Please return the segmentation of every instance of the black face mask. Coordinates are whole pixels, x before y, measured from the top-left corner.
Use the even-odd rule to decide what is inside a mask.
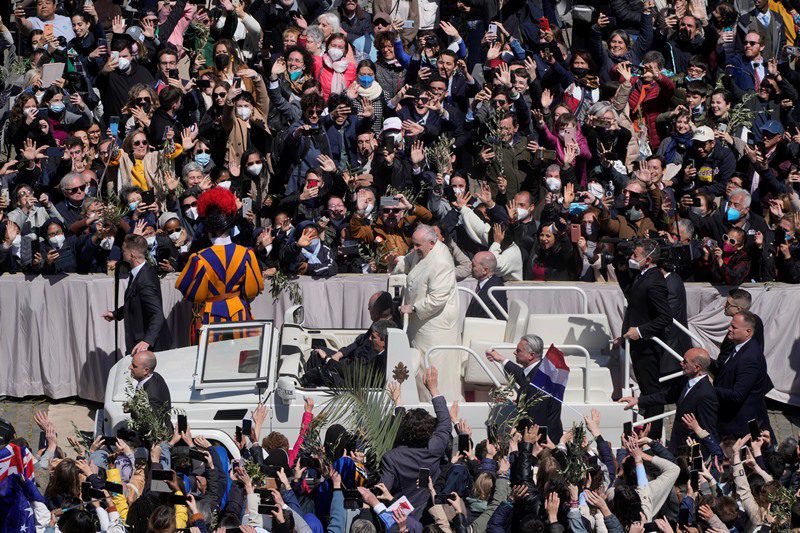
[[[229,54],[218,54],[214,56],[214,61],[216,68],[221,70],[228,66],[230,59]]]
[[[573,74],[577,77],[583,77],[590,73],[588,68],[573,68],[572,70]]]
[[[688,31],[684,29],[680,29],[677,34],[677,38],[678,40],[683,42],[687,42],[690,40],[690,36]]]

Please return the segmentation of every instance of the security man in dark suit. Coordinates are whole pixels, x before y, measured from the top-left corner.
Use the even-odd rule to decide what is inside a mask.
[[[502,313],[498,310],[496,305],[489,299],[488,292],[490,288],[498,286],[504,286],[504,282],[502,278],[495,275],[497,264],[497,260],[493,253],[484,251],[476,253],[472,260],[472,265],[471,269],[472,275],[478,282],[476,290],[478,297],[484,302],[495,318],[502,318]],[[466,317],[485,318],[490,318],[486,313],[480,304],[474,297],[468,307],[466,313]],[[505,312],[507,309],[507,294],[503,291],[495,293],[497,300]]]
[[[136,383],[136,389],[144,389],[155,412],[163,412],[166,416],[168,421],[171,407],[171,397],[169,389],[162,376],[155,371],[157,361],[154,353],[148,350],[137,352],[133,355],[129,368],[131,376]]]
[[[694,415],[700,427],[708,431],[716,437],[717,416],[719,404],[716,391],[708,376],[708,372],[711,361],[710,355],[706,350],[699,348],[692,348],[685,352],[681,365],[683,376],[679,381],[678,386],[670,389],[663,389],[653,394],[636,397],[623,397],[619,401],[626,404],[625,409],[630,409],[638,405],[642,410],[654,405],[663,405],[667,403],[676,403],[677,407],[668,447],[673,454],[677,454],[679,447],[685,444],[687,438],[691,433],[681,421],[683,416],[690,413]]]
[[[649,339],[656,336],[664,340],[673,317],[668,301],[668,289],[661,270],[654,265],[659,260],[659,250],[657,242],[653,240],[641,240],[636,243],[633,255],[629,259],[627,269],[618,269],[618,280],[628,303],[622,324],[622,337],[630,341],[630,350],[633,370],[642,395],[651,395],[659,392],[661,388],[659,381],[662,350],[655,342]],[[650,405],[642,412],[645,417],[655,416],[664,412],[664,405]],[[662,426],[661,421],[655,421],[652,426],[652,434],[660,435]]]
[[[525,395],[529,400],[538,397],[542,398],[528,412],[528,417],[534,424],[548,427],[548,435],[553,442],[558,442],[563,432],[561,417],[561,402],[532,385],[531,382],[542,360],[544,349],[543,339],[535,335],[525,335],[520,340],[515,350],[516,363],[508,360],[495,350],[487,350],[486,355],[489,360],[503,364],[504,370],[513,377],[515,382],[519,388],[519,395]]]
[[[124,259],[131,267],[128,285],[125,292],[123,305],[114,311],[107,311],[102,315],[108,322],[124,319],[126,349],[127,353],[134,354],[144,351],[162,351],[171,347],[171,341],[163,312],[160,282],[155,268],[146,261],[148,246],[144,237],[140,235],[126,235],[121,252]]]
[[[754,419],[758,421],[762,430],[771,430],[764,396],[774,387],[767,373],[767,368],[762,346],[754,339],[757,317],[749,311],[742,311],[734,316],[729,327],[727,336],[734,344],[733,351],[723,360],[718,362],[718,368],[714,383],[720,406],[718,425],[718,433],[721,438],[731,435],[739,438],[748,433],[748,422]]]

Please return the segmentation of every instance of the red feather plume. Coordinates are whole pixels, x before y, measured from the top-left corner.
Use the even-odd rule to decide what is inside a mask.
[[[221,212],[228,215],[235,215],[237,211],[236,199],[233,193],[228,190],[221,187],[214,187],[201,194],[198,200],[198,212],[201,217],[206,216],[208,208],[216,208]]]

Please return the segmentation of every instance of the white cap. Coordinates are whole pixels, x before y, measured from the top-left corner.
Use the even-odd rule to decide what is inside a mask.
[[[402,121],[397,117],[386,118],[383,122],[382,131],[383,132],[390,130],[402,130]]]

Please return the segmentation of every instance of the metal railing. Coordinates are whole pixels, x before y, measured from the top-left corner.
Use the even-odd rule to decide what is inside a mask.
[[[673,319],[673,324],[689,336],[698,343],[700,348],[706,349],[705,341],[698,336],[681,323],[676,319]]]
[[[506,292],[513,291],[517,292],[522,291],[566,291],[577,292],[581,298],[582,304],[580,314],[588,314],[588,296],[584,290],[577,287],[555,285],[557,286],[529,286],[531,285],[519,286],[513,285],[511,286],[499,286],[493,287],[488,290],[487,295],[490,300],[498,309],[504,319],[508,319],[508,314],[495,297],[493,293],[504,291]]]
[[[489,308],[483,300],[476,292],[471,289],[467,287],[458,286],[457,288],[459,292],[464,292],[470,295],[474,300],[478,302],[481,307],[487,315],[489,317],[494,320],[497,320],[497,318],[494,314]]]
[[[423,361],[424,367],[427,368],[430,366],[430,358],[431,354],[437,351],[450,350],[457,350],[466,352],[476,360],[481,367],[489,376],[494,385],[499,388],[502,385],[494,374],[490,370],[481,357],[473,350],[466,347],[455,345],[443,345],[433,347],[427,350],[424,356]]]

